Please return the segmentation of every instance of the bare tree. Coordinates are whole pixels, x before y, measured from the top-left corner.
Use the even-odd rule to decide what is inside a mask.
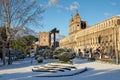
[[[6,45],[10,43],[10,40],[12,36],[11,33],[11,28],[14,27],[28,27],[29,25],[36,26],[37,26],[36,28],[40,26],[41,26],[40,22],[42,18],[41,13],[42,13],[46,10],[42,8],[39,5],[38,0],[0,0],[0,24],[1,24],[0,26],[2,26],[6,27],[6,31],[7,39],[5,40],[3,40],[0,34],[0,41],[4,44],[2,45]],[[2,62],[5,64],[5,61]],[[4,57],[3,55],[4,59],[5,59],[5,55]],[[2,54],[4,55],[4,53]]]

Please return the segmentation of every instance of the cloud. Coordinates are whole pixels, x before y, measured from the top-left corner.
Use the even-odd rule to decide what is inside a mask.
[[[71,11],[76,10],[78,10],[80,6],[80,4],[76,1],[72,3],[69,8]]]
[[[63,9],[64,8],[61,4],[60,6],[58,2],[60,1],[58,0],[48,0],[48,2],[44,4],[39,4],[40,8],[43,8],[47,9],[51,7],[55,7],[59,9]]]
[[[110,13],[106,12],[103,14],[106,16],[110,16]]]
[[[63,6],[59,4],[59,0],[49,0],[48,3],[48,5],[46,6],[51,7],[53,6],[59,8],[65,8]]]
[[[75,1],[76,2],[72,3],[78,7],[80,7],[80,6],[79,2]]]
[[[75,1],[69,6],[64,6],[59,4],[59,1],[61,0],[49,0],[48,2],[48,6],[51,7],[52,6],[56,7],[60,9],[70,10],[71,11],[78,10],[80,6],[79,2]]]
[[[113,2],[110,4],[113,6],[117,5],[117,3]]]
[[[49,6],[57,6],[59,1],[60,0],[49,0],[48,3]]]
[[[65,7],[66,10],[69,10],[69,7]]]
[[[65,8],[61,5],[57,4],[56,7],[59,8]]]
[[[60,0],[48,0],[47,4],[40,4],[40,7],[45,8],[55,7],[59,9],[58,11],[61,12],[63,10],[71,11],[78,10],[80,6],[79,2],[75,1],[71,4],[68,6],[63,5],[59,4]],[[62,9],[62,10],[61,11],[61,9]]]
[[[46,6],[43,4],[39,4],[40,8],[44,8]]]
[[[71,11],[76,10],[79,8],[75,5],[71,5],[70,8]]]

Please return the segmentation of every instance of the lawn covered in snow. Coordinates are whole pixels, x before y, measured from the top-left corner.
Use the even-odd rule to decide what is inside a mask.
[[[87,67],[88,70],[85,72],[77,75],[71,76],[67,77],[69,76],[63,77],[37,77],[35,76],[45,75],[49,75],[53,73],[47,72],[32,72],[32,68],[36,66],[42,66],[49,63],[53,63],[57,61],[56,60],[52,60],[48,59],[49,60],[43,60],[45,61],[41,64],[38,64],[34,59],[32,64],[31,65],[31,60],[30,58],[26,58],[26,59],[13,62],[13,64],[11,65],[1,66],[0,69],[0,80],[120,80],[120,65],[111,64],[98,62],[92,62],[85,60],[78,59],[74,59],[73,62],[76,66],[82,68]],[[70,73],[68,70],[67,72],[63,72],[63,73],[64,74],[68,74]],[[57,72],[56,74],[62,73],[62,72]]]

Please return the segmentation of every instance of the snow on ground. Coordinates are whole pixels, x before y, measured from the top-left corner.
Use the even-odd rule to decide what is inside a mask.
[[[87,67],[88,69],[89,70],[85,72],[74,76],[64,77],[36,77],[34,76],[44,75],[48,75],[52,73],[46,72],[32,72],[32,68],[39,65],[43,65],[47,63],[54,62],[56,61],[54,60],[45,60],[43,64],[39,64],[35,61],[33,61],[32,65],[31,63],[31,59],[28,58],[24,60],[15,61],[12,65],[8,65],[0,67],[0,80],[68,80],[66,79],[71,80],[108,80],[106,79],[111,80],[120,80],[120,65],[109,64],[105,63],[95,62],[91,62],[86,60],[76,59],[73,60],[74,64],[76,64],[80,66],[81,67]]]

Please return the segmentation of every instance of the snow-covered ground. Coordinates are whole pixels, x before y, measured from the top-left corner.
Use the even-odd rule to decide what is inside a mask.
[[[32,72],[32,68],[39,65],[40,66],[51,62],[55,62],[55,60],[45,60],[43,64],[38,64],[37,62],[33,61],[32,65],[31,63],[31,59],[30,59],[26,58],[28,59],[16,61],[11,65],[4,66],[0,67],[0,80],[120,80],[120,65],[109,64],[105,63],[97,62],[91,62],[84,60],[79,59],[75,59],[73,60],[74,64],[76,64],[81,67],[86,67],[89,69],[85,72],[74,76],[64,77],[36,77],[34,76],[44,75],[48,75],[52,73],[46,72]],[[69,71],[68,72],[69,74]]]

